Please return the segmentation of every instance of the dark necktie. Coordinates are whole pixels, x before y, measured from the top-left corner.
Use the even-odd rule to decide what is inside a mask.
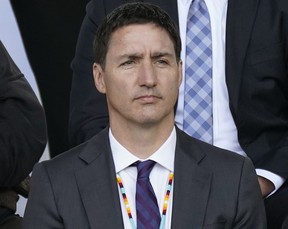
[[[134,164],[137,168],[138,173],[137,177],[136,190],[136,200],[137,222],[137,229],[159,229],[161,219],[156,197],[152,186],[150,182],[149,176],[152,169],[155,164],[155,162],[151,160],[140,162],[139,161]]]
[[[183,130],[194,137],[212,144],[212,74],[212,43],[210,21],[209,13],[204,0],[193,0],[190,7],[187,20],[186,47],[185,89],[184,104]]]

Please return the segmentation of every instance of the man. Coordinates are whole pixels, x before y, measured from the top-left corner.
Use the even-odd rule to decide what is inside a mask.
[[[190,137],[174,126],[174,109],[182,77],[182,64],[180,58],[181,43],[178,31],[169,16],[158,7],[143,3],[131,3],[118,8],[105,19],[97,32],[94,45],[95,55],[95,63],[93,69],[95,84],[100,93],[106,93],[109,113],[110,126],[88,141],[49,161],[38,164],[34,169],[31,184],[31,190],[24,217],[24,228],[106,228],[152,228],[257,228],[261,229],[266,228],[263,202],[253,166],[249,159],[224,150]]]
[[[288,1],[284,0],[221,0],[217,1],[205,0],[210,15],[212,39],[213,120],[213,145],[230,150],[250,158],[256,167],[263,196],[269,198],[265,199],[269,221],[272,229],[281,228],[281,222],[288,213],[288,188],[280,188],[287,178],[288,172],[288,94],[288,62],[288,35]],[[112,0],[108,1],[92,0],[87,6],[87,13],[83,22],[72,67],[74,72],[71,92],[70,113],[70,138],[73,145],[81,143],[97,133],[108,124],[108,115],[105,97],[91,87],[92,71],[90,67],[93,61],[91,47],[93,34],[102,18],[114,8],[124,2],[120,0]],[[177,0],[179,1],[167,0],[163,1],[153,0],[146,1],[160,6],[179,24],[181,36],[184,45],[181,54],[182,59],[185,63],[187,56],[185,51],[186,35],[186,27],[189,8],[195,1]],[[186,74],[185,68],[183,68],[184,78],[181,83],[175,122],[180,129],[184,129],[184,93]],[[280,207],[277,203],[283,203]]]
[[[44,111],[35,94],[25,78],[11,58],[1,41],[0,42],[0,130],[1,128],[0,137],[0,228],[6,229],[8,228],[15,229],[20,228],[21,222],[21,218],[14,214],[16,210],[16,204],[20,194],[26,197],[29,189],[29,175],[34,165],[40,158],[43,153],[47,141],[46,130],[46,124]]]

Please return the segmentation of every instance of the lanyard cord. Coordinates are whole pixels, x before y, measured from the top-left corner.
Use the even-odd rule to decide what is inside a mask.
[[[173,172],[170,172],[168,179],[168,182],[166,192],[164,199],[163,209],[162,212],[161,221],[159,229],[163,229],[165,224],[166,219],[166,215],[168,202],[170,195],[174,174]],[[126,192],[124,188],[122,180],[118,172],[116,175],[117,180],[122,196],[126,209],[132,229],[136,229],[136,226],[135,221],[134,221],[132,216],[130,207],[127,196],[126,197]]]

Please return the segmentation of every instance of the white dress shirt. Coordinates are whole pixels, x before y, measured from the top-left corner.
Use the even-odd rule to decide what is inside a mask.
[[[151,159],[156,162],[150,174],[150,181],[155,193],[157,200],[161,217],[162,213],[168,182],[170,172],[174,172],[174,162],[176,142],[176,133],[175,126],[169,137],[163,145],[151,156],[145,160]],[[137,225],[137,221],[135,201],[136,188],[137,174],[137,168],[134,166],[129,166],[138,160],[143,161],[143,159],[139,159],[121,145],[114,137],[110,128],[109,134],[110,143],[116,172],[121,177],[128,201],[130,206],[131,212],[135,225]],[[127,229],[132,228],[129,219],[120,189],[118,184],[119,197],[121,203],[122,217],[123,215],[124,228]],[[169,229],[171,228],[172,207],[173,191],[173,182],[172,187],[166,213],[166,220],[164,228]]]
[[[244,156],[247,156],[241,147],[238,141],[236,126],[229,107],[229,100],[227,87],[225,79],[225,50],[226,28],[226,21],[228,0],[205,0],[210,16],[212,40],[212,76],[213,110],[213,145],[229,150]],[[181,58],[183,62],[183,78],[179,93],[178,104],[175,120],[177,125],[181,129],[183,129],[184,99],[185,68],[186,44],[186,27],[189,8],[192,0],[178,0],[179,27],[182,44]],[[276,174],[262,169],[256,169],[257,174],[268,179],[273,182],[275,188],[274,192],[284,183],[284,179]]]

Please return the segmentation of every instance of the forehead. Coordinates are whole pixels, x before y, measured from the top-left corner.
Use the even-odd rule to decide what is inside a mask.
[[[109,43],[108,51],[113,47],[124,48],[124,47],[128,48],[153,47],[170,48],[174,49],[174,46],[172,40],[167,31],[163,28],[159,26],[152,23],[148,23],[144,24],[134,24],[123,26],[115,30],[111,35]]]

